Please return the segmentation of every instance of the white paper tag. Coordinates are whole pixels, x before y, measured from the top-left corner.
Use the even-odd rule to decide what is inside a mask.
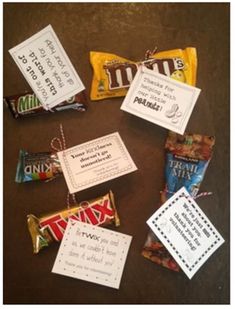
[[[118,132],[116,132],[76,146],[57,153],[69,191],[71,194],[104,182],[110,180],[137,170],[136,166],[129,154]]]
[[[9,50],[11,55],[19,68],[45,109],[49,109],[55,106],[79,92],[85,89],[85,88],[80,78],[76,72],[65,51],[50,24],[47,27],[15,47]]]
[[[132,238],[131,236],[112,231],[111,230],[73,220],[69,220],[68,224],[53,267],[52,272],[63,275],[96,283],[118,289],[119,287],[127,255]]]
[[[215,251],[220,247],[224,240],[197,204],[184,187],[183,187],[158,209],[149,219],[147,223],[155,234],[161,241],[177,262],[185,273],[191,279],[198,270]]]
[[[140,66],[132,82],[128,92],[122,104],[121,109],[149,121],[178,133],[183,134],[187,125],[189,119],[201,90],[199,88],[193,87],[158,73],[145,67]]]

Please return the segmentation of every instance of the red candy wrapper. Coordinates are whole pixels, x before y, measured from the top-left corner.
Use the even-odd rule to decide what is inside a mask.
[[[48,214],[39,218],[31,214],[27,216],[28,228],[32,239],[33,245],[33,253],[38,253],[43,247],[48,247],[51,242],[56,241],[61,241],[63,237],[67,224],[68,220],[71,219],[87,223],[94,225],[103,226],[114,224],[115,226],[119,226],[120,222],[116,208],[112,191],[103,196],[88,201],[84,201],[70,208],[64,209],[51,214]]]

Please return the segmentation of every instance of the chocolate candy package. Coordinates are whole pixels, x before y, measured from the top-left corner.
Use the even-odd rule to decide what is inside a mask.
[[[70,109],[82,112],[87,110],[87,100],[85,91],[82,91],[65,101],[57,105],[49,110],[44,109],[42,105],[39,100],[33,92],[29,92],[22,94],[4,97],[4,101],[6,105],[10,110],[12,114],[15,119],[22,118],[44,114],[49,113],[66,110]]]
[[[45,215],[38,218],[30,213],[27,217],[28,228],[32,239],[33,247],[33,253],[38,253],[43,247],[48,247],[51,242],[56,241],[61,241],[69,219],[75,220],[83,222],[94,225],[105,226],[109,225],[114,224],[114,226],[119,226],[120,222],[116,208],[114,198],[112,191],[108,191],[110,192],[105,195],[88,201],[84,201],[70,208],[70,207],[54,213]]]
[[[107,98],[125,96],[132,81],[140,65],[144,65],[148,68],[165,75],[177,80],[193,86],[196,84],[197,62],[196,48],[189,47],[183,50],[181,49],[177,49],[159,52],[151,54],[146,60],[137,62],[109,53],[90,51],[90,61],[93,68],[93,77],[90,96],[91,100],[101,100]]]
[[[51,179],[60,175],[62,175],[62,171],[59,160],[56,154],[51,152],[29,153],[24,150],[20,150],[19,155],[15,180],[16,182],[20,183],[37,180],[44,180]]]
[[[196,134],[188,134],[180,135],[170,131],[165,144],[166,157],[165,178],[166,182],[164,190],[161,193],[161,204],[162,204],[181,188],[184,186],[194,198],[197,194],[209,163],[212,156],[215,140],[214,136],[207,136]],[[152,231],[150,231],[141,254],[155,263],[179,272],[179,267],[170,254],[165,248]]]

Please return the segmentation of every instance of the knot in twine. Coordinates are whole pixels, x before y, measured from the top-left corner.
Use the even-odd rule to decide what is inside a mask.
[[[155,47],[152,51],[148,50],[146,51],[145,56],[145,61],[151,59],[149,58],[157,52],[157,47]]]

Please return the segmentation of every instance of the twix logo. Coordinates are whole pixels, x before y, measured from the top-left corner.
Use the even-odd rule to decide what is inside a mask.
[[[59,241],[63,239],[64,232],[67,226],[67,222],[69,218],[94,225],[100,225],[104,223],[108,219],[113,218],[114,214],[114,210],[111,207],[109,198],[98,203],[91,204],[85,208],[79,207],[77,211],[73,214],[65,218],[60,214],[56,214],[44,220],[40,221],[40,227],[48,228],[55,240]]]
[[[129,87],[137,71],[140,64],[134,63],[117,63],[113,64],[105,64],[104,68],[108,76],[109,84],[109,89],[112,90],[122,88]],[[175,71],[184,68],[184,61],[180,58],[174,58],[156,59],[152,58],[141,63],[146,66],[146,67],[166,76],[170,76]]]

